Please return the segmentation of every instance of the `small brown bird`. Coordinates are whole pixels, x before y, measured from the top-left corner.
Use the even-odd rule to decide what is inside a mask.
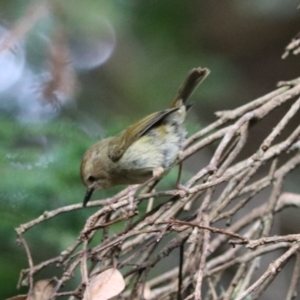
[[[94,190],[109,188],[118,185],[126,184],[127,185],[143,183],[153,177],[159,177],[164,171],[170,169],[175,162],[182,148],[186,135],[186,131],[183,124],[186,114],[192,105],[185,103],[196,88],[207,76],[211,72],[207,69],[198,67],[191,70],[188,74],[176,97],[172,102],[169,108],[149,115],[141,120],[135,123],[115,136],[104,139],[98,142],[89,148],[84,155],[81,165],[81,178],[87,189],[83,204],[85,207]]]

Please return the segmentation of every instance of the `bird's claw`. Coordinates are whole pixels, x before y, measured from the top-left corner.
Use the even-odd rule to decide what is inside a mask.
[[[181,184],[177,184],[178,196],[179,194],[180,198],[183,198],[189,195],[190,193],[190,189],[187,187]]]
[[[153,174],[152,174],[154,179],[156,179],[156,180],[161,178],[161,177],[165,171],[164,168],[160,167],[158,167],[153,170]]]

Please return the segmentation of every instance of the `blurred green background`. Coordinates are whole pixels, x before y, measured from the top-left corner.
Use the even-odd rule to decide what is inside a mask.
[[[189,115],[188,126],[190,133],[197,131],[204,125],[214,120],[213,111],[234,108],[274,89],[277,81],[293,79],[299,75],[299,57],[280,58],[286,46],[299,29],[298,1],[262,0],[241,1],[237,0],[207,1],[151,0],[147,1],[121,0],[102,1],[98,0],[41,1],[1,0],[0,5],[1,18],[0,33],[0,176],[1,225],[0,264],[0,300],[27,290],[15,290],[20,269],[28,267],[24,248],[17,246],[14,228],[37,217],[46,210],[52,210],[61,206],[82,202],[85,191],[79,176],[80,161],[85,149],[99,139],[113,134],[147,114],[167,107],[176,93],[186,74],[191,68],[199,66],[209,68],[212,73],[192,97],[194,108]],[[73,243],[86,218],[95,209],[87,209],[63,215],[41,224],[26,234],[35,263],[56,256],[64,249]],[[93,199],[104,198],[117,190],[94,193]],[[267,131],[267,126],[256,133],[263,134]],[[50,275],[42,273],[41,277]]]

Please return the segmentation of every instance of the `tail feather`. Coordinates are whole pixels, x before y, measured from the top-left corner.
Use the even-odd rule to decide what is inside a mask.
[[[210,71],[206,68],[202,68],[198,67],[191,70],[187,75],[185,80],[179,90],[177,95],[173,101],[172,102],[170,107],[178,107],[185,103],[195,90],[200,83],[209,75]]]

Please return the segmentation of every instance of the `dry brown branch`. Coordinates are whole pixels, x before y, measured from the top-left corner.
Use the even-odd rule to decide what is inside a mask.
[[[1,41],[0,46],[0,56],[3,51],[13,50],[17,43],[21,41],[39,20],[44,17],[49,13],[49,8],[46,1],[37,2],[31,3],[28,7],[26,11],[20,19],[10,28],[8,32]]]
[[[240,300],[244,299],[250,294],[254,291],[269,277],[279,272],[280,270],[279,268],[284,264],[285,264],[290,257],[300,249],[300,244],[298,243],[294,245],[286,252],[286,253],[279,258],[273,263],[269,265],[268,270],[253,284],[245,291],[236,298],[236,300]]]
[[[209,231],[204,229],[203,232],[203,241],[201,254],[196,283],[195,288],[194,296],[196,300],[200,300],[202,297],[201,293],[205,267],[206,263],[206,259],[208,255],[209,246],[209,242],[210,236]],[[209,224],[208,216],[207,215],[203,215],[203,222],[204,226],[208,226]]]
[[[52,38],[48,46],[48,51],[47,55],[48,61],[47,69],[48,71],[47,77],[38,89],[39,94],[41,102],[50,104],[56,107],[58,107],[64,102],[73,98],[75,93],[78,89],[78,85],[76,81],[76,77],[75,72],[71,64],[70,59],[70,55],[68,45],[68,39],[66,31],[64,27],[56,25],[53,31]]]
[[[269,94],[231,111],[217,112],[218,120],[187,139],[182,158],[183,160],[213,143],[217,145],[213,155],[206,165],[185,182],[186,191],[173,189],[156,191],[139,186],[130,186],[112,198],[97,200],[89,203],[87,207],[98,207],[97,211],[88,218],[77,238],[65,251],[44,262],[34,265],[25,237],[27,231],[45,221],[62,214],[70,214],[74,211],[82,208],[82,204],[75,204],[48,211],[16,229],[19,237],[27,253],[29,268],[21,271],[20,282],[28,280],[32,286],[36,273],[54,263],[58,264],[62,275],[58,278],[52,300],[64,295],[71,295],[82,298],[86,287],[90,282],[91,277],[113,267],[122,272],[127,287],[121,294],[122,299],[141,299],[146,291],[150,299],[172,299],[177,295],[179,257],[175,254],[174,264],[160,272],[159,276],[150,279],[150,272],[158,266],[164,265],[167,257],[180,248],[184,250],[182,268],[181,299],[243,299],[251,294],[257,299],[275,279],[286,262],[295,255],[299,263],[300,234],[291,234],[283,236],[270,236],[275,214],[290,206],[300,208],[300,196],[284,192],[286,178],[300,163],[300,155],[299,148],[295,146],[300,136],[300,125],[292,126],[290,120],[300,111],[300,79],[295,79],[292,84],[285,84]],[[247,156],[243,154],[252,136],[253,121],[258,122],[284,103],[290,107],[266,137],[262,139],[256,151]],[[253,284],[254,272],[261,258],[279,249],[285,249],[285,253],[275,260],[263,274]],[[64,283],[71,281],[76,270],[81,270],[81,282],[70,291],[62,292],[61,288]],[[287,293],[287,299],[291,299],[295,291],[299,277],[299,268],[295,266],[291,284]],[[137,217],[133,208],[138,209],[140,202],[154,199],[148,210]],[[115,224],[126,221],[126,225],[115,234],[111,229]],[[227,276],[227,284],[223,295],[217,287],[222,281]],[[98,243],[91,246],[91,242],[99,231],[103,235]],[[217,222],[225,218],[230,226],[225,229]],[[164,197],[164,201],[157,206],[155,199]],[[206,283],[211,287],[207,293],[203,287]],[[267,192],[268,196],[261,197],[263,191]],[[248,203],[253,203],[252,209],[248,208]],[[285,134],[287,125],[289,134]],[[260,202],[254,200],[260,196]]]
[[[295,299],[297,295],[297,291],[296,291],[300,275],[300,252],[298,252],[296,256],[296,260],[294,265],[294,269],[290,284],[290,285],[286,298],[286,300],[290,300]]]
[[[287,58],[290,53],[295,54],[293,55],[298,55],[300,51],[300,33],[297,33],[296,35],[287,46],[286,45],[285,51],[282,56],[283,59]]]

